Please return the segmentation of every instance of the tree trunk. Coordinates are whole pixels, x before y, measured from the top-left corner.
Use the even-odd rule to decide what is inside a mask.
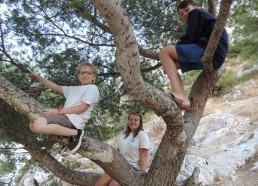
[[[118,65],[127,93],[131,95],[134,99],[147,105],[155,111],[157,115],[162,116],[167,125],[167,130],[152,163],[149,173],[145,182],[145,185],[173,185],[177,176],[189,144],[197,128],[203,112],[206,103],[211,91],[216,83],[218,79],[217,73],[211,74],[209,78],[202,73],[195,83],[190,94],[191,108],[182,118],[181,113],[172,101],[168,100],[162,93],[146,83],[142,81],[138,64],[139,56],[137,43],[128,18],[119,3],[115,1],[111,1],[92,0],[93,4],[100,12],[105,19],[116,41],[116,57]],[[227,15],[232,1],[224,1],[226,9],[222,6],[224,13],[219,15],[219,24],[217,23],[211,38],[215,39],[211,46],[211,43],[206,50],[209,52],[209,58],[205,58],[205,70],[209,70],[212,69],[211,60],[217,46],[221,34],[226,22]],[[167,157],[163,155],[167,153]]]

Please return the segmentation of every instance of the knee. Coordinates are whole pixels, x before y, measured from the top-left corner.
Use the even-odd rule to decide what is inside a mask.
[[[31,131],[35,133],[40,133],[41,129],[44,124],[46,124],[46,122],[45,118],[42,117],[37,119],[33,122],[30,122],[29,126]]]
[[[162,48],[161,49],[159,54],[159,58],[162,59],[164,57],[169,57],[174,58],[176,53],[176,49],[175,46],[170,45]]]

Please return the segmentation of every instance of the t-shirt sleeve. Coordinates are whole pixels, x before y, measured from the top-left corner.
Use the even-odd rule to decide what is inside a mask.
[[[147,133],[143,131],[140,131],[139,136],[140,145],[139,146],[140,148],[149,149],[150,149],[151,145],[151,143]]]
[[[96,85],[93,85],[89,86],[85,92],[83,94],[81,98],[81,101],[85,103],[90,105],[98,102],[99,96],[99,91]]]
[[[69,89],[69,87],[67,86],[62,86],[63,93],[66,99],[68,97]]]
[[[119,150],[119,146],[121,141],[124,137],[124,132],[121,132],[117,138],[116,142],[114,146],[115,148]]]

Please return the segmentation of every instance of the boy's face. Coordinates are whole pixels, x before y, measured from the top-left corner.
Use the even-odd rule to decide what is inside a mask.
[[[94,82],[92,81],[96,79],[96,75],[90,66],[88,66],[84,65],[80,67],[78,75],[78,79],[82,85],[92,84],[90,83]]]
[[[180,16],[183,20],[183,21],[188,22],[188,16],[190,11],[196,8],[196,6],[190,4],[188,5],[184,8],[178,10],[178,12]]]

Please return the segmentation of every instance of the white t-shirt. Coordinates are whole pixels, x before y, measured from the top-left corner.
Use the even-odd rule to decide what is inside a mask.
[[[89,85],[73,86],[62,86],[63,93],[66,99],[65,103],[64,108],[75,106],[81,104],[82,102],[87,104],[91,106],[85,111],[85,112],[77,114],[66,114],[70,120],[77,129],[83,129],[85,128],[85,124],[88,120],[95,105],[98,101],[99,97],[99,90],[97,86],[93,84],[87,84]]]
[[[139,168],[140,154],[139,150],[140,148],[149,149],[151,145],[150,140],[146,132],[141,130],[135,138],[133,137],[133,133],[130,133],[128,137],[126,139],[125,137],[125,133],[123,132],[119,135],[117,143],[118,148],[122,156],[126,158],[130,164],[132,164],[134,167]]]

